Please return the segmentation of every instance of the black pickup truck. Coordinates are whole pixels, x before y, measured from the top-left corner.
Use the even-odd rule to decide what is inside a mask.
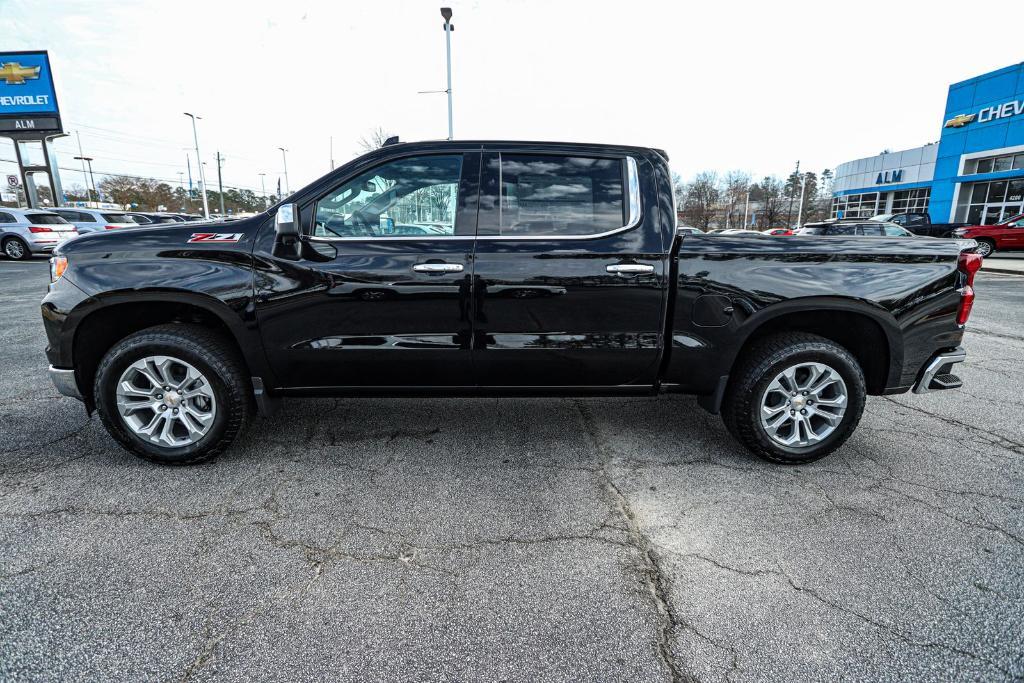
[[[693,394],[704,409],[720,414],[736,439],[758,455],[782,463],[810,462],[841,446],[860,420],[867,396],[960,387],[951,368],[966,357],[960,345],[974,296],[971,284],[980,262],[969,241],[839,237],[702,236],[678,233],[668,157],[657,149],[560,143],[455,141],[388,145],[333,171],[259,216],[229,223],[160,225],[84,236],[60,246],[51,262],[51,285],[42,305],[52,378],[59,391],[98,411],[111,436],[139,456],[161,463],[195,463],[228,448],[252,414],[270,415],[282,396],[648,395],[669,392]]]

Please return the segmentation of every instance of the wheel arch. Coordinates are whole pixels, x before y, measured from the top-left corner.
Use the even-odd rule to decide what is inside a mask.
[[[830,297],[814,297],[783,302],[766,308],[752,315],[745,321],[731,366],[735,367],[752,345],[767,336],[783,332],[804,332],[818,335],[841,345],[853,354],[864,372],[869,394],[877,395],[898,383],[903,364],[902,331],[893,316],[883,309],[866,302]]]
[[[217,330],[234,346],[245,363],[247,372],[252,376],[266,377],[268,372],[258,332],[246,323],[243,311],[237,311],[218,299],[208,295],[182,291],[163,291],[141,292],[134,291],[109,293],[93,299],[84,307],[71,313],[74,318],[74,333],[62,340],[69,348],[63,349],[64,357],[72,359],[77,383],[90,411],[94,405],[92,390],[95,373],[104,354],[118,341],[131,334],[153,326],[170,323],[198,324]]]

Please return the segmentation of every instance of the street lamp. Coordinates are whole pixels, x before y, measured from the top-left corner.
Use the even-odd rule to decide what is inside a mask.
[[[82,156],[77,156],[73,158],[85,162],[88,166],[89,180],[92,187],[92,195],[95,195],[97,201],[99,201],[99,195],[95,184],[91,162],[95,158]]]
[[[287,150],[282,147],[277,148],[282,152],[282,156],[284,168],[285,194],[290,194],[287,168],[286,155]]]
[[[209,209],[207,196],[206,192],[205,175],[199,150],[196,124],[196,120],[202,118],[187,112],[183,113],[192,119],[192,124],[194,136],[195,150],[197,158],[197,165],[199,166],[200,180],[200,186],[202,194],[204,213],[204,218],[209,219]]]
[[[262,199],[266,209],[268,204],[267,199],[267,194],[265,188],[265,179],[266,173],[261,173],[258,174],[260,178],[262,193]]]
[[[454,25],[451,24],[452,12],[451,8],[443,7],[440,10],[445,21],[444,28],[446,36],[446,48],[447,82],[448,116],[448,140],[453,140],[453,118],[452,109],[453,109],[452,96],[451,53],[451,44],[450,39],[451,33],[454,29]]]
[[[807,176],[807,172],[801,175],[801,186],[800,199],[798,209],[798,216],[796,224],[799,228],[802,222],[802,211],[804,204],[805,192]]]

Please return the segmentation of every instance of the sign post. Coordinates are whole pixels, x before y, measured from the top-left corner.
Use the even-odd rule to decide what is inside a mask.
[[[64,135],[47,51],[29,51],[24,52],[0,52],[0,135],[13,139],[21,179],[30,208],[41,208],[41,203],[35,178],[38,174],[45,176],[52,194],[52,202],[58,206],[64,199],[52,143],[53,139]]]

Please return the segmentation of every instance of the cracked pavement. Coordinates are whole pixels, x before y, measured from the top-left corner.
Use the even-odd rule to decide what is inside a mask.
[[[476,680],[770,681],[847,679],[1021,680],[1024,676],[1024,338],[1024,278],[981,273],[969,335],[964,391],[870,398],[860,429],[842,450],[815,464],[786,469],[748,456],[692,399],[372,399],[291,401],[270,421],[257,421],[232,451],[209,464],[188,468],[155,467],[123,452],[75,401],[59,397],[48,382],[38,304],[46,286],[46,262],[0,264],[0,679],[73,681]]]

